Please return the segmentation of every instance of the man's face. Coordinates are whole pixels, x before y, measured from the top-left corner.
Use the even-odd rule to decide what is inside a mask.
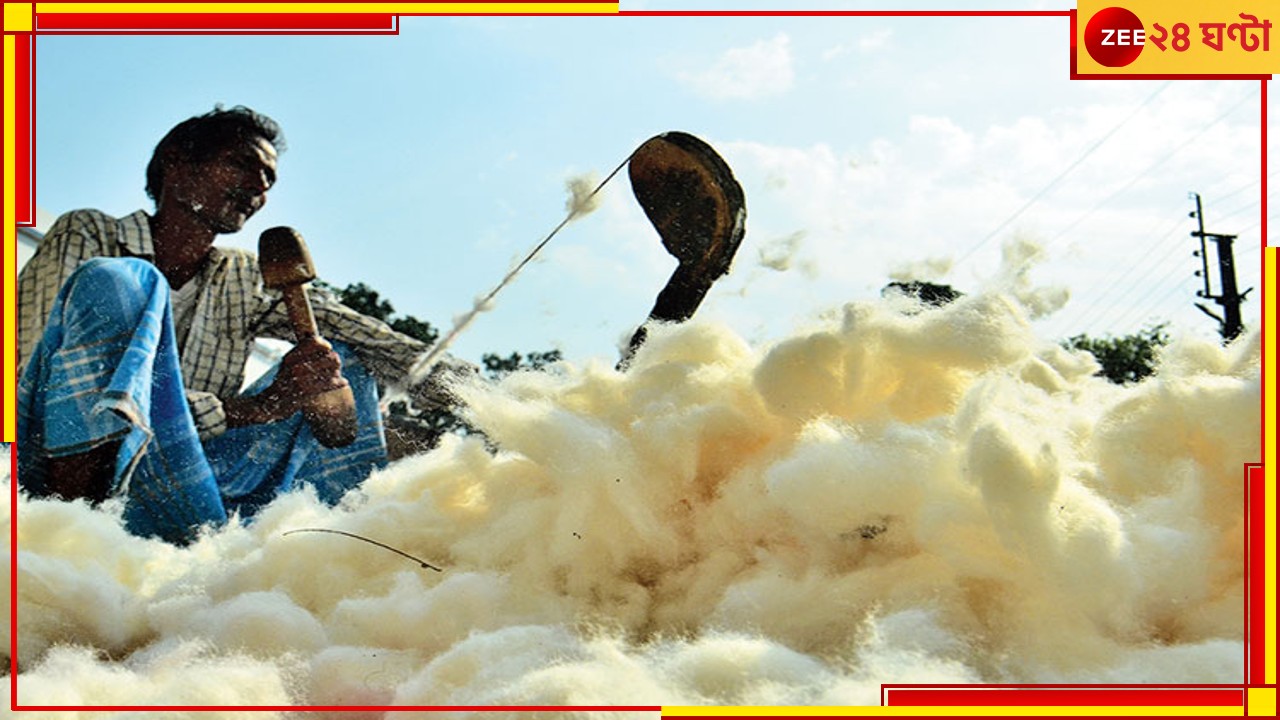
[[[266,203],[266,193],[275,182],[277,154],[272,145],[263,138],[253,138],[232,143],[204,162],[178,163],[170,170],[165,182],[165,200],[173,202],[196,217],[203,224],[217,234],[235,233]]]

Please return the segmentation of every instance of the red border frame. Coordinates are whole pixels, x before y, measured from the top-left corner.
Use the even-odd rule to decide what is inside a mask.
[[[1265,473],[1262,465],[1250,465],[1246,467],[1247,484],[1247,505],[1245,517],[1245,557],[1246,567],[1244,593],[1245,597],[1245,681],[1248,686],[1265,686],[1265,577],[1266,573],[1265,502]]]
[[[35,140],[34,109],[35,42],[31,34],[23,33],[15,36],[17,64],[15,75],[15,175],[17,182],[15,189],[15,207],[17,224],[30,226],[35,223],[34,175]]]
[[[56,13],[35,15],[33,27],[36,34],[78,34],[227,33],[279,34],[295,33],[314,34],[398,34],[398,16],[389,14],[365,14],[347,13],[313,14],[275,13],[248,14],[187,13]]]
[[[886,686],[882,691],[883,705],[896,707],[905,706],[929,707],[946,706],[1029,706],[1042,707],[1065,706],[1104,706],[1108,707],[1163,706],[1231,707],[1244,705],[1244,688],[1233,686],[1175,686],[1155,688],[1136,688],[1128,686],[1069,685],[1055,686],[912,686]]]
[[[933,685],[882,685],[882,704],[895,706],[1135,706],[1246,706],[1247,687],[1264,687],[1265,675],[1264,613],[1251,611],[1265,604],[1265,472],[1260,464],[1245,465],[1245,660],[1246,674],[1241,685],[1143,687],[1108,685]],[[34,173],[35,143],[34,108],[35,38],[37,34],[399,34],[399,17],[417,14],[298,13],[244,14],[111,14],[107,13],[37,14],[32,3],[32,32],[5,32],[17,36],[16,101],[16,194],[19,226],[34,224]],[[1070,79],[1181,79],[1258,80],[1262,81],[1262,238],[1267,238],[1267,75],[1090,75],[1077,73],[1076,11],[901,10],[897,11],[767,11],[619,11],[622,16],[825,16],[958,17],[1070,17]],[[409,711],[417,710],[514,711],[578,710],[661,711],[660,706],[51,706],[18,704],[17,633],[11,631],[11,709],[15,711],[125,711],[219,710],[254,711]],[[12,512],[17,503],[17,482],[11,483],[11,629],[17,626],[17,519]],[[11,477],[17,478],[16,447],[11,454]],[[1268,301],[1268,288],[1263,287],[1263,303]],[[518,15],[540,15],[544,13],[514,13]]]

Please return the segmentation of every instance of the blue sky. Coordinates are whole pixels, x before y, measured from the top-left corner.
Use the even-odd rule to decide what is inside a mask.
[[[969,290],[1000,281],[1015,287],[1068,286],[1070,302],[1037,323],[1049,340],[1080,332],[1128,332],[1151,320],[1170,320],[1177,330],[1212,336],[1215,324],[1192,307],[1197,287],[1187,191],[1203,193],[1211,232],[1239,233],[1237,260],[1241,287],[1259,286],[1259,84],[1255,82],[1070,82],[1066,18],[592,18],[402,18],[399,35],[386,37],[39,37],[37,44],[37,203],[50,214],[87,206],[121,214],[147,207],[142,173],[155,142],[175,123],[220,104],[246,104],[279,120],[289,141],[269,203],[244,231],[222,242],[251,248],[266,227],[291,224],[306,236],[322,277],[335,284],[366,281],[403,312],[446,328],[564,217],[567,179],[592,171],[602,178],[647,138],[670,129],[694,133],[718,148],[743,184],[748,206],[747,234],[731,274],[715,285],[698,316],[728,323],[762,346],[845,302],[875,298],[890,278],[906,273]],[[616,359],[616,347],[645,316],[675,265],[638,208],[623,173],[604,189],[601,209],[570,224],[461,337],[453,352],[476,362],[485,351],[562,349],[571,360]],[[999,279],[1001,245],[1016,233],[1042,243],[1045,257],[1025,278]],[[1257,290],[1245,307],[1246,322],[1259,316]]]

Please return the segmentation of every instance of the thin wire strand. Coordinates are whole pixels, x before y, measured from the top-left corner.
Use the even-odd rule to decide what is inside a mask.
[[[1258,180],[1240,187],[1222,196],[1212,197],[1212,201],[1219,203],[1237,195],[1246,190],[1258,189],[1262,183]],[[1207,198],[1211,197],[1208,195],[1203,195],[1203,197]]]
[[[326,533],[339,535],[359,540],[385,549],[419,563],[421,567],[439,572],[444,572],[441,568],[391,546],[354,533],[338,530],[322,528],[300,528],[285,532],[281,535],[286,536],[297,533],[305,532]]]
[[[1107,293],[1128,280],[1144,264],[1140,263],[1117,263],[1109,277],[1095,283],[1087,289],[1090,300],[1085,304],[1075,306],[1072,310],[1066,311],[1056,324],[1056,332],[1066,332],[1067,328],[1073,325],[1079,326],[1090,320],[1106,299]],[[1177,230],[1184,220],[1176,219],[1161,232],[1151,235],[1152,241],[1134,256],[1141,258],[1151,257]],[[1132,288],[1133,284],[1126,286]]]
[[[1046,243],[1046,248],[1056,245],[1059,240],[1092,214],[1122,194],[1144,177],[1148,175],[1179,152],[1184,147],[1194,141],[1234,113],[1247,101],[1256,95],[1252,92],[1247,92],[1213,120],[1132,178],[1058,233]],[[1091,303],[1089,309],[1076,313],[1076,324],[1080,325],[1086,316],[1094,320],[1090,311],[1112,287],[1125,278],[1123,277],[1110,286],[1095,293],[1095,301]],[[1130,284],[1123,292],[1124,297],[1135,290],[1136,284]],[[1155,270],[1147,264],[1146,271],[1140,280],[1144,280]],[[1065,330],[1065,322],[1061,320],[1057,322],[1060,332]],[[1173,232],[1172,228],[1169,233],[1154,242],[1161,242]],[[1105,314],[1107,310],[1103,309],[1101,313]]]
[[[413,364],[405,380],[405,388],[412,388],[425,378],[445,351],[497,294],[514,280],[514,279],[550,241],[555,235],[581,212],[580,207],[591,199],[626,166],[636,151],[632,151],[578,206],[573,208],[559,224],[549,233],[486,295],[474,304],[470,311],[457,321],[446,336],[432,346],[428,353]]]
[[[1047,244],[1051,246],[1087,218],[1107,204],[1124,193],[1141,179],[1148,176],[1158,167],[1172,158],[1185,147],[1232,114],[1245,102],[1253,97],[1253,93],[1247,93],[1215,119],[1165,154],[1159,159],[1134,176],[1126,183],[1114,191],[1056,234]]]
[[[954,263],[959,265],[970,258],[1009,225],[1037,202],[1071,172],[1082,163],[1149,104],[1170,85],[1172,81],[1167,81],[1099,139],[1065,169],[1039,191],[1021,207],[1001,223]]]
[[[1152,263],[1144,263],[1145,271],[1107,305],[1091,316],[1088,322],[1079,323],[1084,331],[1091,331],[1095,328],[1112,326],[1121,318],[1127,318],[1126,313],[1134,307],[1142,304],[1169,281],[1181,273],[1194,277],[1188,270],[1185,260],[1179,255],[1171,255]],[[1135,301],[1127,301],[1134,293],[1141,293]],[[1157,273],[1161,273],[1153,280]]]
[[[1169,283],[1172,279],[1180,273],[1185,273],[1185,269],[1176,264],[1168,266],[1166,272],[1149,285],[1144,293],[1126,307],[1119,307],[1120,312],[1111,316],[1111,320],[1106,323],[1105,327],[1113,328],[1115,332],[1120,332],[1138,319],[1145,317],[1149,319],[1157,314],[1159,307],[1176,292],[1185,290],[1186,278],[1180,283]],[[1154,303],[1148,302],[1156,293],[1163,290],[1166,292]]]

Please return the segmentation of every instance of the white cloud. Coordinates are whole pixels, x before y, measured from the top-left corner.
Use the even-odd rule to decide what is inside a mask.
[[[822,59],[825,61],[831,61],[850,53],[851,49],[848,45],[842,44],[827,49],[822,54]]]
[[[870,33],[865,34],[858,39],[857,44],[858,50],[863,53],[870,53],[887,47],[892,35],[892,30],[888,28],[884,28]]]
[[[916,115],[909,118],[909,126],[912,136],[933,159],[944,161],[949,165],[957,165],[970,162],[973,156],[974,148],[973,136],[958,126],[949,117],[935,117]]]
[[[781,32],[772,39],[760,41],[747,47],[729,49],[707,70],[695,73],[687,72],[677,75],[680,80],[700,94],[718,100],[752,100],[786,93],[793,85],[794,73],[789,35]]]
[[[887,48],[894,32],[889,28],[882,28],[875,31],[863,34],[852,44],[842,44],[829,48],[822,53],[822,60],[831,61],[856,52],[865,56]]]
[[[1136,108],[1146,93],[1102,98],[1100,102],[1011,117],[987,126],[952,113],[910,115],[903,135],[869,139],[856,146],[791,146],[741,140],[717,144],[744,187],[749,216],[743,251],[764,259],[779,257],[821,268],[817,279],[802,278],[788,273],[738,271],[726,278],[723,301],[701,311],[708,317],[751,318],[750,307],[796,308],[794,315],[774,312],[758,322],[760,337],[787,330],[784,324],[840,301],[872,297],[895,275],[929,262],[927,280],[951,284],[964,292],[1009,284],[1001,273],[1002,249],[1011,238],[1028,238],[1044,246],[1039,261],[1026,262],[1012,289],[1032,316],[1046,316],[1045,336],[1060,337],[1079,332],[1130,332],[1148,316],[1161,316],[1196,332],[1214,329],[1192,306],[1196,266],[1191,250],[1188,190],[1232,196],[1209,205],[1207,212],[1226,233],[1256,224],[1256,207],[1231,217],[1233,208],[1249,205],[1257,184],[1258,131],[1256,98],[1228,118],[1222,115],[1250,89],[1199,85],[1185,90],[1176,86],[1142,110],[1089,155],[1084,155]],[[1241,286],[1258,285],[1256,264],[1244,267],[1253,255],[1237,253]],[[796,257],[787,256],[778,238],[804,237]],[[1210,95],[1217,109],[1196,112],[1198,93]],[[1261,240],[1255,227],[1239,246],[1254,249]],[[1246,303],[1245,311],[1257,317],[1257,303]],[[1236,177],[1240,168],[1252,169],[1252,176]]]

